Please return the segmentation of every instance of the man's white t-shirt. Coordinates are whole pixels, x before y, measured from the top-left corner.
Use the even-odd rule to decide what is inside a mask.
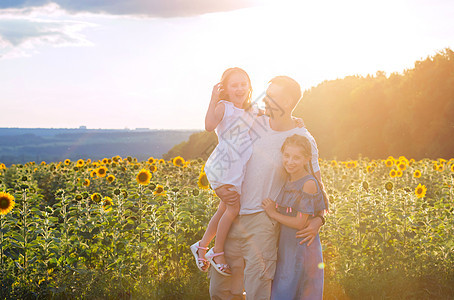
[[[286,138],[295,134],[305,136],[310,141],[312,150],[312,158],[311,160],[314,172],[320,171],[318,160],[318,150],[315,140],[306,128],[295,128],[285,131],[276,131],[271,129],[268,116],[264,115],[257,118],[250,130],[252,142],[252,154],[245,168],[245,176],[242,185],[242,193],[240,199],[241,204],[240,215],[246,215],[264,211],[261,206],[262,202],[265,198],[271,198],[274,202],[285,182],[287,175],[282,164],[281,146]]]

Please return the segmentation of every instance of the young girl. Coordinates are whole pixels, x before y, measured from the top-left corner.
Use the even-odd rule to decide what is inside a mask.
[[[223,74],[220,82],[214,86],[211,99],[205,121],[205,126],[207,131],[215,130],[219,143],[206,162],[204,170],[212,188],[215,189],[228,184],[231,189],[241,194],[241,186],[244,175],[244,168],[252,153],[252,143],[249,132],[255,117],[258,113],[258,109],[251,105],[250,101],[252,92],[250,79],[246,72],[239,68],[229,68]],[[228,205],[221,199],[218,210],[210,221],[207,229],[201,241],[197,242],[191,246],[191,250],[201,271],[207,272],[209,264],[205,257],[218,272],[229,277],[231,272],[229,265],[226,263],[223,253],[224,243],[231,225],[240,208],[240,204]],[[205,255],[207,247],[216,234],[214,247]]]
[[[281,224],[279,243],[277,264],[271,292],[271,299],[322,299],[323,291],[323,264],[321,245],[318,234],[311,245],[299,244],[300,240],[295,238],[296,232],[304,227],[307,220],[319,212],[327,209],[317,180],[313,175],[311,163],[311,145],[307,138],[295,134],[285,140],[281,148],[283,165],[289,176],[285,184],[275,202],[268,198],[264,200],[262,205],[269,217],[273,218]]]

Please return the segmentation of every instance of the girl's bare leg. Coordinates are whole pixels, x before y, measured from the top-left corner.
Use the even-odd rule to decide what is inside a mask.
[[[218,228],[218,224],[221,218],[226,210],[226,206],[224,202],[222,201],[221,200],[218,208],[216,212],[211,219],[205,232],[204,235],[199,244],[202,247],[208,247],[209,244],[212,240],[216,234]],[[198,249],[198,253],[199,257],[204,258],[205,258],[206,250],[200,249]]]
[[[240,204],[238,203],[234,205],[225,205],[226,207],[225,211],[221,218],[217,227],[216,238],[215,240],[214,253],[219,253],[224,251],[224,245],[231,225],[238,214],[240,209]],[[214,258],[214,262],[221,264],[227,264],[223,254]]]

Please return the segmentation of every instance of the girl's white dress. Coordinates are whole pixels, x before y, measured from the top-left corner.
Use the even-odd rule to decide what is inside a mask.
[[[231,101],[220,100],[225,106],[225,110],[223,118],[216,128],[215,131],[218,137],[218,144],[206,162],[204,169],[211,186],[214,189],[226,184],[233,185],[232,189],[241,194],[241,187],[244,176],[245,168],[247,162],[251,156],[253,139],[251,138],[250,129],[259,110],[254,105],[251,109],[246,110],[235,107]]]

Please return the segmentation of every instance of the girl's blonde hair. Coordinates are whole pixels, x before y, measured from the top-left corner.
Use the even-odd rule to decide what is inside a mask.
[[[291,145],[297,146],[300,147],[303,155],[310,158],[312,155],[311,144],[307,138],[303,136],[296,134],[286,138],[281,148],[281,152],[283,153],[286,146]]]
[[[236,67],[232,67],[234,68],[229,68],[222,73],[221,81],[224,91],[223,90],[220,94],[220,100],[225,100],[230,101],[229,97],[228,96],[225,92],[228,82],[232,74],[236,73],[240,73],[244,74],[247,78],[249,85],[249,90],[248,95],[246,100],[243,104],[243,109],[249,109],[251,106],[251,102],[252,90],[251,81],[247,73],[243,69]]]
[[[286,146],[291,145],[298,146],[301,150],[303,155],[309,158],[311,158],[312,154],[311,145],[310,141],[305,137],[297,134],[295,134],[291,136],[286,138],[281,148],[281,152],[284,152]],[[312,162],[313,161],[309,160],[309,166],[305,166],[306,170],[312,174],[317,182],[318,185],[321,190],[322,186],[315,175],[314,170],[313,172]],[[322,194],[326,209],[328,209],[329,205],[329,201],[324,192]]]

